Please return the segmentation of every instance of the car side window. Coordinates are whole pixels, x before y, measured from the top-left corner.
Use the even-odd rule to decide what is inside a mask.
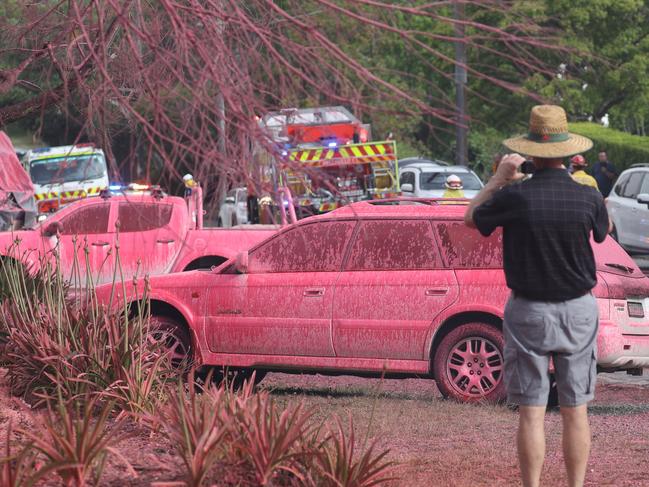
[[[626,185],[627,184],[629,179],[629,175],[625,173],[625,175],[620,176],[614,188],[615,193],[621,197],[623,193]]]
[[[252,252],[249,257],[248,273],[322,272],[334,272],[340,270],[346,246],[356,223],[355,221],[325,221],[295,226],[289,230],[278,235]]]
[[[412,184],[414,190],[415,180],[415,175],[413,172],[407,171],[409,172],[404,172],[401,174],[400,181],[400,185],[407,184]]]
[[[359,230],[351,246],[350,255],[344,270],[395,270],[428,269],[441,267],[441,263],[430,222],[426,220],[369,220],[360,222]]]
[[[644,177],[638,194],[649,194],[649,178],[645,173],[645,177]]]
[[[439,222],[435,226],[443,257],[448,267],[455,268],[502,268],[503,263],[502,248],[502,232],[500,228],[496,229],[491,236],[485,238],[475,229],[468,228],[463,222]]]
[[[629,198],[635,199],[639,193],[640,187],[645,174],[638,172],[634,172],[636,173],[631,173],[628,182],[624,187],[621,196]]]
[[[90,205],[80,208],[67,216],[61,219],[62,230],[60,234],[65,235],[99,234],[107,233],[110,210],[110,203],[102,203]]]
[[[165,226],[170,222],[173,210],[173,204],[153,203],[142,203],[124,202],[119,204],[118,217],[120,232],[135,232],[151,230]]]

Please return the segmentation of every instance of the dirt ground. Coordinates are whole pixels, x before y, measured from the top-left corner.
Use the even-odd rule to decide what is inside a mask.
[[[396,473],[401,479],[392,483],[396,486],[511,486],[519,483],[514,441],[517,413],[505,407],[461,405],[442,399],[432,381],[421,379],[380,380],[344,376],[336,377],[278,374],[269,374],[261,386],[271,390],[278,401],[304,401],[317,417],[323,419],[332,415],[352,416],[361,442],[369,434],[369,438],[379,438],[379,447],[391,450],[390,458],[399,464]],[[649,370],[644,377],[631,377],[624,374],[601,374],[598,381],[597,398],[590,406],[593,446],[587,477],[587,486],[649,486]],[[157,481],[179,480],[180,461],[160,437],[132,427],[133,436],[120,445],[120,451],[129,459],[139,476],[135,477],[118,464],[110,465],[101,485],[145,486]],[[548,486],[565,485],[560,444],[560,418],[558,412],[549,412],[546,423],[547,455],[542,484]],[[7,421],[12,418],[14,426],[34,427],[34,414],[22,400],[8,397],[3,373],[0,369],[0,438],[4,437]]]

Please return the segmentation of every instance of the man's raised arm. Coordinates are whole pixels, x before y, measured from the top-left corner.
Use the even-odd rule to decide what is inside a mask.
[[[473,218],[473,213],[476,208],[491,198],[499,189],[513,181],[520,179],[525,176],[517,172],[518,168],[522,165],[525,160],[520,154],[507,154],[502,159],[496,172],[478,194],[471,200],[464,217],[465,224],[471,228],[475,228],[475,224]]]

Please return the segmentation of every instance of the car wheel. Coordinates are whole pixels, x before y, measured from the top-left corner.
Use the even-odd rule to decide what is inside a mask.
[[[180,368],[189,364],[192,357],[191,344],[191,339],[188,330],[182,325],[172,318],[165,316],[152,316],[150,319],[150,326],[151,334],[157,339],[164,339],[164,343],[167,349],[169,349],[171,361],[174,368]]]
[[[492,325],[481,323],[468,323],[457,327],[447,334],[440,343],[435,353],[433,360],[434,378],[441,393],[445,397],[468,403],[483,402],[501,402],[505,400],[506,395],[503,378],[504,368],[504,340],[502,332]]]

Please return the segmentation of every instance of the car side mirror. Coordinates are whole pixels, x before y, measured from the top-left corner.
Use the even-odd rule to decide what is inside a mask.
[[[642,193],[637,195],[637,202],[640,204],[645,204],[649,206],[649,193]]]
[[[403,192],[407,192],[412,193],[414,190],[413,185],[410,183],[405,183],[401,185],[401,191]]]
[[[225,203],[234,204],[235,202],[235,198],[233,197],[226,197],[225,199]]]
[[[62,233],[63,229],[63,225],[60,222],[56,221],[51,223],[46,226],[45,227],[42,232],[43,236],[48,237],[49,237]]]
[[[249,255],[247,251],[243,251],[236,255],[235,268],[238,273],[242,274],[246,274],[248,271]]]

